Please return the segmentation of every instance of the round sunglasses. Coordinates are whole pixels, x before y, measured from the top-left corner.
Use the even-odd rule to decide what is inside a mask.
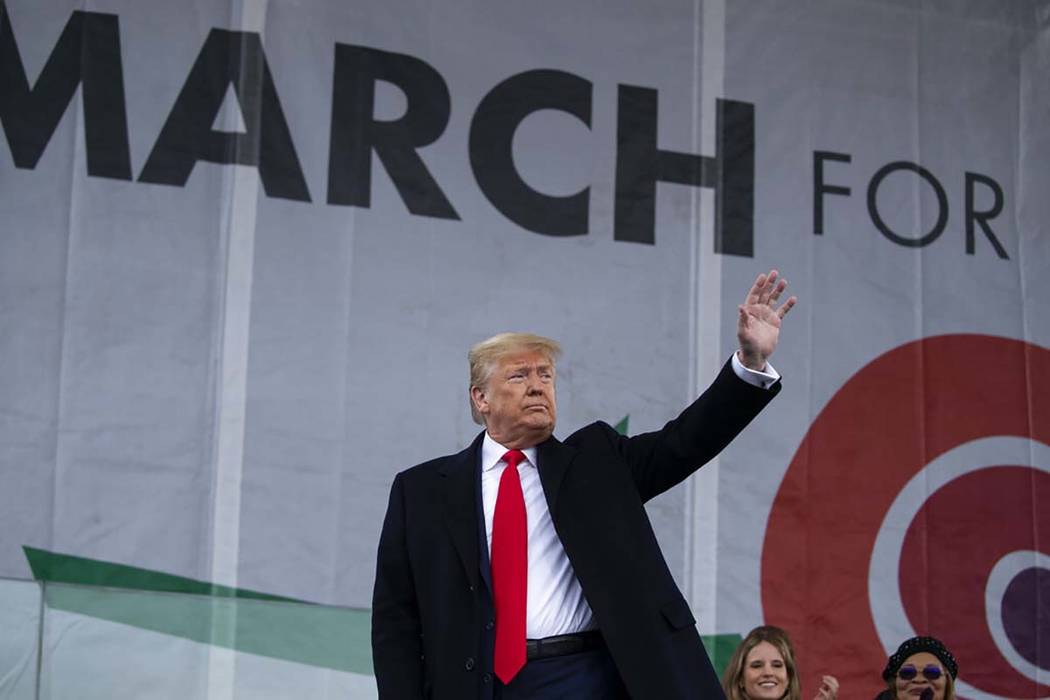
[[[943,674],[942,670],[938,665],[930,664],[919,670],[913,665],[902,666],[899,670],[897,676],[904,681],[910,681],[914,679],[921,673],[924,678],[932,682],[937,681]]]

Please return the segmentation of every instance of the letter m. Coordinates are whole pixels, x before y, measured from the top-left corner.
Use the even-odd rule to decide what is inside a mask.
[[[16,168],[34,169],[80,85],[82,89],[87,170],[89,175],[130,180],[131,174],[118,19],[117,15],[77,11],[72,13],[34,85],[30,87],[17,45],[6,4],[0,1],[0,119]]]

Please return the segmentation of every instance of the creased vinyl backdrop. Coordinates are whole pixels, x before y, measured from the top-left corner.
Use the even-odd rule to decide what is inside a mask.
[[[529,330],[558,338],[566,350],[558,375],[560,435],[593,420],[627,421],[630,433],[658,428],[705,386],[735,347],[736,306],[757,274],[776,265],[799,297],[772,362],[784,377],[784,392],[713,465],[648,506],[669,563],[697,613],[701,633],[733,639],[763,621],[787,626],[798,648],[805,692],[814,692],[820,673],[836,673],[848,698],[876,693],[885,654],[914,632],[943,637],[961,661],[959,692],[965,698],[1035,698],[1050,695],[1050,352],[1050,6],[1045,2],[754,1],[497,3],[473,2],[15,2],[0,7],[0,326],[0,577],[32,578],[23,546],[328,605],[369,608],[377,539],[393,474],[429,457],[459,450],[472,439],[465,354],[471,344],[503,329]]]

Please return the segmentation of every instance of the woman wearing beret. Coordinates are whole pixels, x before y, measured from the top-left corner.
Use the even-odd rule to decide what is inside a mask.
[[[933,637],[921,636],[906,640],[888,660],[882,676],[888,687],[876,700],[955,700],[954,683],[958,673],[958,666],[954,657],[942,642]]]
[[[736,649],[725,671],[723,678],[723,688],[728,700],[801,700],[801,690],[792,646],[789,637],[783,629],[773,626],[761,626],[752,630]],[[834,677],[825,675],[815,700],[835,700],[837,696],[838,682]]]

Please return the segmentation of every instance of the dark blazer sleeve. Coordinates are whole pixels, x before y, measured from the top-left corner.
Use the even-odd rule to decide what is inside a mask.
[[[397,475],[392,485],[389,503],[380,538],[372,610],[372,643],[374,668],[380,699],[406,699],[424,698],[421,627],[415,589],[406,541],[404,497],[401,475]]]
[[[614,433],[616,448],[631,467],[632,475],[642,500],[646,501],[676,485],[724,449],[781,389],[780,380],[768,388],[755,387],[736,376],[730,361],[725,364],[717,377],[704,393],[677,417],[666,424],[661,430],[628,438]]]

